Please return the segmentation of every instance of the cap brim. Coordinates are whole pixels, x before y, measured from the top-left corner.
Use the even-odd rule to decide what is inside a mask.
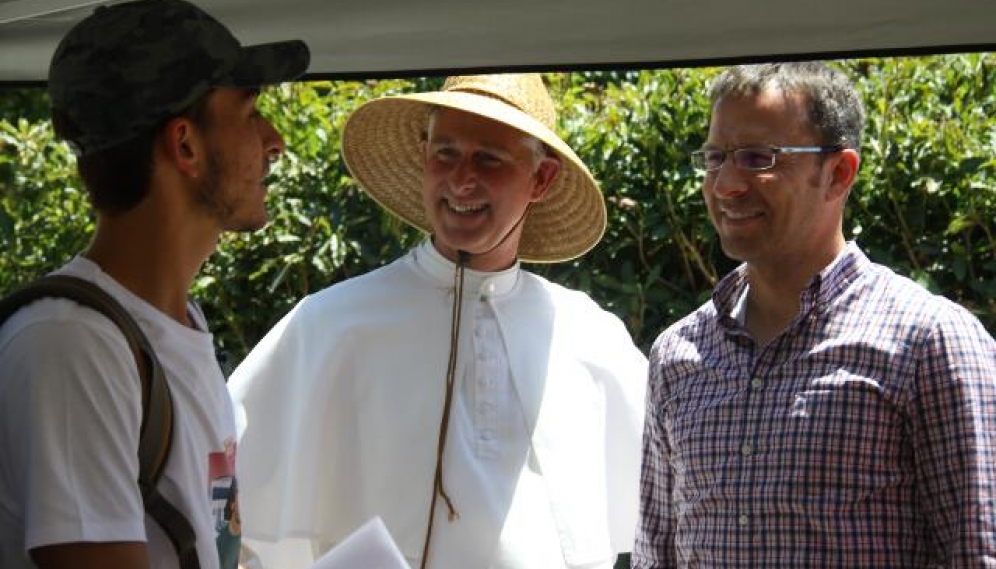
[[[241,59],[228,78],[232,86],[241,87],[255,87],[295,80],[305,73],[310,63],[310,51],[306,44],[299,40],[287,41],[243,47]]]

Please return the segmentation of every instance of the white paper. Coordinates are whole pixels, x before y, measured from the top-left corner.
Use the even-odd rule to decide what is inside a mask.
[[[310,569],[411,569],[394,542],[382,520],[375,516],[326,553],[313,564]]]

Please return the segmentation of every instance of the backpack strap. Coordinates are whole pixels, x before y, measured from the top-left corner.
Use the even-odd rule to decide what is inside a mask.
[[[97,311],[109,319],[122,331],[134,356],[142,383],[142,418],[139,437],[139,484],[145,510],[162,528],[174,546],[182,569],[199,569],[194,530],[184,516],[157,491],[156,485],[162,474],[169,454],[172,440],[173,410],[171,394],[161,366],[149,341],[134,319],[122,305],[96,284],[81,278],[65,275],[49,275],[37,279],[0,300],[0,325],[21,308],[36,300],[51,297],[66,298]]]

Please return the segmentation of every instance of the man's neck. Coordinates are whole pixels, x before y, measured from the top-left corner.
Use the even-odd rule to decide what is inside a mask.
[[[824,255],[795,263],[782,263],[777,267],[759,267],[748,263],[747,278],[749,285],[745,306],[745,326],[760,345],[765,345],[785,329],[799,314],[801,305],[800,297],[813,278],[831,264],[844,249],[845,245],[842,240],[839,246],[827,251]]]
[[[125,215],[110,219],[102,218],[98,223],[98,229],[84,256],[94,262],[106,273],[131,292],[180,323],[191,327],[188,311],[188,290],[207,257],[214,250],[214,246],[192,247],[189,234],[159,225],[143,223],[141,219],[128,219]]]
[[[802,289],[790,289],[780,286],[781,292],[773,289],[768,283],[763,281],[755,282],[751,281],[744,307],[744,325],[759,345],[766,345],[783,330],[788,326],[798,313],[800,308],[799,297]]]

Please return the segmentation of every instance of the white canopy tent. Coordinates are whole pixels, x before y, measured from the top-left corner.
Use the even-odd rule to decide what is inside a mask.
[[[539,70],[694,66],[746,61],[983,51],[996,51],[996,0],[491,0],[484,2],[461,0],[193,0],[228,25],[245,44],[300,37],[313,49],[309,78],[379,77],[445,74],[454,70],[534,69]],[[0,0],[0,85],[44,83],[49,58],[62,35],[74,23],[107,0]]]

